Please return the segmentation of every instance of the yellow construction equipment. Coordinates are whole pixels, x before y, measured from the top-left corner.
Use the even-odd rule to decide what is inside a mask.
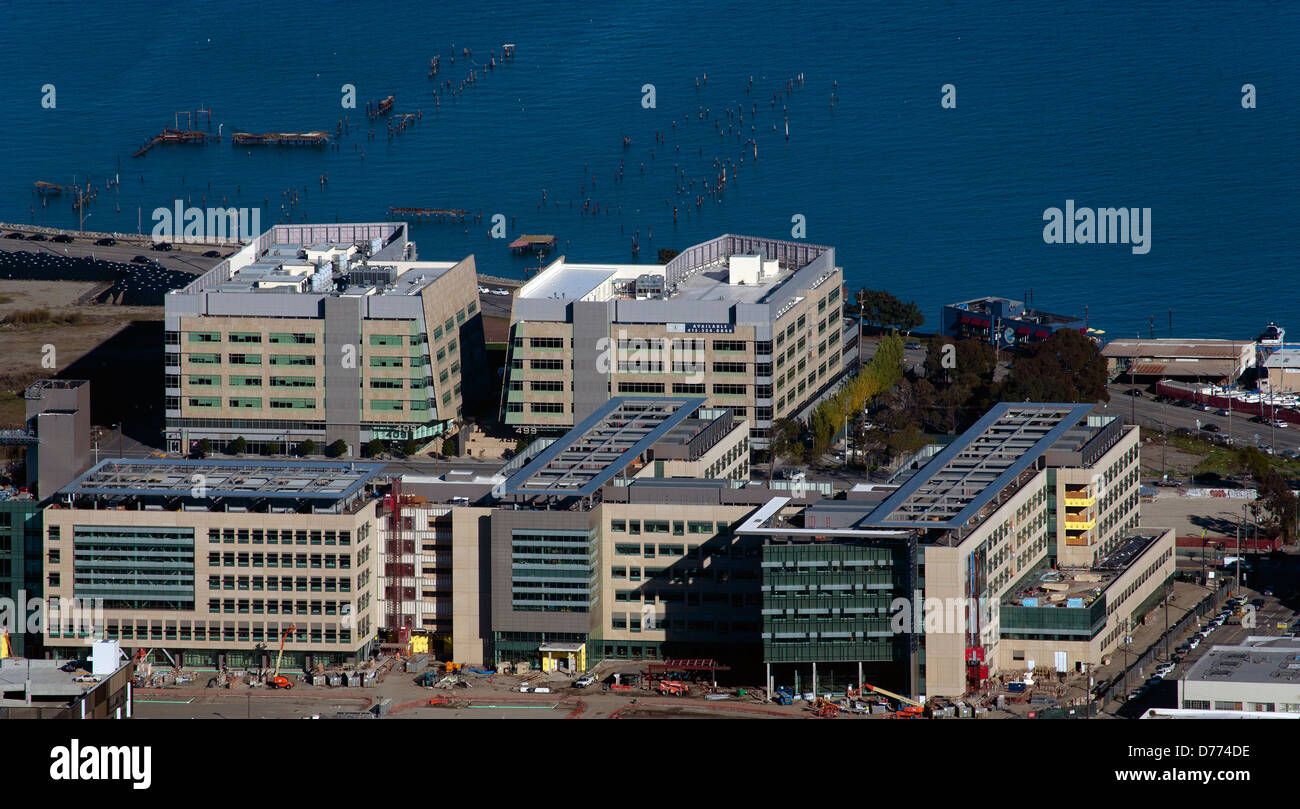
[[[0,659],[6,659],[12,657],[12,647],[9,635],[7,631],[0,633]]]
[[[901,705],[896,713],[901,717],[913,718],[922,716],[924,711],[924,704],[871,684],[863,683],[859,689],[847,688],[846,696],[850,699],[858,699],[865,693],[875,693],[895,700]],[[900,707],[904,704],[908,707]]]

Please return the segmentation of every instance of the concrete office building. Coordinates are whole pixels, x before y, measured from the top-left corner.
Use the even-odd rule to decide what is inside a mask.
[[[404,223],[275,226],[187,286],[166,295],[166,429],[169,451],[186,452],[205,437],[218,446],[242,436],[255,451],[265,446],[291,447],[309,439],[321,446],[342,439],[354,455],[370,440],[426,439],[450,431],[463,416],[465,403],[483,395],[485,356],[474,257],[455,262],[418,262]]]
[[[367,657],[376,636],[376,502],[368,496],[380,464],[264,461],[111,460],[103,461],[61,491],[44,512],[45,593],[55,611],[43,630],[46,650],[73,658],[83,654],[93,638],[119,640],[123,646],[154,649],[156,662],[202,668],[266,666],[284,630],[296,628],[285,647],[286,665],[345,664]],[[69,615],[68,603],[82,612]]]
[[[34,486],[37,497],[47,497],[87,469],[91,464],[90,430],[91,418],[90,382],[86,380],[41,379],[35,382],[24,391],[27,431],[36,438],[36,444],[28,444],[27,473],[29,485]]]
[[[1216,645],[1203,654],[1178,681],[1178,706],[1183,709],[1205,711],[1211,716],[1228,712],[1300,714],[1300,639],[1287,637],[1251,636],[1238,645]]]
[[[763,654],[777,683],[815,683],[820,692],[865,680],[916,696],[961,696],[995,672],[1023,670],[1031,659],[1039,666],[1074,668],[1080,663],[1093,664],[1119,644],[1123,631],[1152,609],[1174,568],[1172,530],[1138,528],[1138,431],[1109,416],[1090,415],[1090,404],[999,404],[901,486],[858,486],[844,499],[797,509],[778,497],[737,527],[736,534],[763,538]]]
[[[731,528],[774,495],[773,489],[733,477],[748,465],[749,425],[727,409],[706,407],[704,398],[670,397],[615,397],[558,440],[539,439],[536,447],[491,478],[403,479],[403,491],[425,499],[404,512],[422,547],[419,614],[441,631],[450,626],[451,655],[460,662],[528,661],[540,666],[551,645],[563,646],[562,659],[697,657],[715,659],[733,666],[759,665],[759,543],[735,535]],[[827,484],[809,483],[801,501],[830,492]],[[673,475],[702,468],[720,476],[707,480]]]
[[[711,406],[731,409],[737,420],[750,421],[750,435],[756,446],[764,446],[772,421],[798,412],[842,374],[845,339],[841,329],[842,275],[832,247],[735,235],[727,235],[688,248],[664,265],[577,264],[560,257],[520,289],[514,303],[506,382],[502,403],[503,421],[523,433],[563,433],[615,396],[699,396]]]

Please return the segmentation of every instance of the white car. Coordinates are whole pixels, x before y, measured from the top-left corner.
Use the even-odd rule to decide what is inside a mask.
[[[1276,419],[1273,423],[1273,426],[1279,428],[1284,428],[1288,427],[1288,422],[1280,419]]]
[[[487,287],[479,286],[478,291],[482,294],[490,294],[491,290]]]
[[[573,687],[578,688],[585,688],[595,683],[596,679],[593,675],[588,674],[580,677],[573,683]]]
[[[1201,638],[1194,636],[1187,642],[1190,649],[1196,649],[1200,644]]]
[[[491,294],[503,296],[507,296],[511,294],[508,290],[501,288],[491,290]]]

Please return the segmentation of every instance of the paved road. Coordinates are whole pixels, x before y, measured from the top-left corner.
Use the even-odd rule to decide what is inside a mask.
[[[1141,426],[1172,430],[1182,428],[1197,431],[1201,425],[1209,423],[1217,425],[1223,435],[1230,435],[1238,445],[1274,446],[1275,450],[1300,450],[1300,430],[1295,427],[1275,428],[1262,424],[1251,423],[1247,415],[1234,415],[1231,419],[1231,430],[1229,434],[1229,417],[1191,408],[1177,407],[1171,404],[1155,402],[1149,393],[1137,398],[1123,393],[1133,387],[1126,384],[1113,384],[1108,387],[1112,399],[1103,409],[1121,416],[1130,423],[1135,420]]]

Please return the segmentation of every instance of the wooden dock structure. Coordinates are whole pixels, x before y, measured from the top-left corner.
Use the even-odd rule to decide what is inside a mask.
[[[399,207],[389,206],[388,211],[389,218],[400,217],[429,218],[439,221],[455,221],[464,222],[465,218],[469,212],[463,209],[448,209],[413,207]]]
[[[202,144],[212,141],[220,141],[220,136],[200,131],[165,128],[162,133],[154,136],[134,153],[132,157],[142,157],[151,149],[159,144],[176,143]]]
[[[523,234],[512,242],[508,247],[517,255],[531,249],[534,253],[544,253],[556,247],[558,241],[556,235],[546,234]]]
[[[44,181],[35,181],[34,186],[36,193],[43,195],[56,196],[61,195],[66,187],[75,191],[75,187],[67,187],[57,184]]]
[[[327,133],[319,131],[298,133],[276,132],[257,134],[236,132],[231,135],[231,142],[235,145],[293,145],[322,146],[328,144],[329,138]]]
[[[378,102],[367,102],[367,114],[369,119],[373,120],[392,111],[395,101],[395,95],[391,94]]]

